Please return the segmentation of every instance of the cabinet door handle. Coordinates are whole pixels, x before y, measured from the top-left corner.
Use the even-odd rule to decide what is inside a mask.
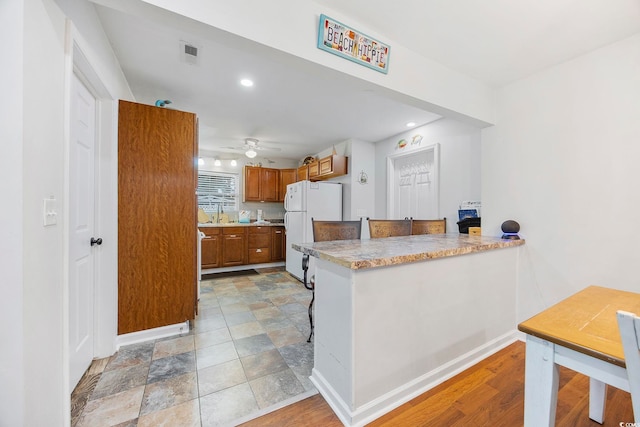
[[[256,253],[260,253],[263,251],[260,249],[256,249]]]
[[[229,237],[234,238],[237,236],[235,235],[229,235]]]
[[[275,231],[276,234],[280,234],[283,232],[281,231]]]

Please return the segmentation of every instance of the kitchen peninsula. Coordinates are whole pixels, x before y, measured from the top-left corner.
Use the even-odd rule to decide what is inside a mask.
[[[517,262],[523,240],[504,240],[492,237],[447,234],[398,237],[377,239],[293,244],[293,248],[316,258],[314,364],[311,380],[345,425],[358,426],[368,423],[445,380],[514,341],[516,336],[516,296]]]

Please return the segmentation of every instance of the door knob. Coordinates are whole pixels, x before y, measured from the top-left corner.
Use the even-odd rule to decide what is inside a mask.
[[[102,238],[97,238],[96,240],[93,236],[90,241],[91,245],[92,246],[97,245],[101,245],[102,243]]]

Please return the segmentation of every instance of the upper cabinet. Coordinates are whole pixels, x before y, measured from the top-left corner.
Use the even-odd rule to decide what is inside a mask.
[[[308,165],[306,164],[302,166],[300,166],[297,170],[297,181],[301,181],[310,179],[309,178],[308,173]]]
[[[278,169],[265,168],[249,166],[245,166],[244,171],[244,183],[243,202],[249,202],[253,201],[262,202],[279,202],[279,185],[280,173]]]
[[[297,170],[295,169],[279,169],[279,184],[278,201],[283,202],[285,197],[287,185],[296,182]]]
[[[302,166],[298,170],[298,175],[297,180],[299,181],[307,179],[311,181],[327,180],[328,179],[348,174],[347,161],[347,156],[331,155]]]

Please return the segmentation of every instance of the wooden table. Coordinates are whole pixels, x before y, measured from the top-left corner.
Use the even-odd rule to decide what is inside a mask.
[[[619,309],[640,314],[640,294],[594,286],[590,286],[518,325],[518,330],[527,333],[525,375],[525,427],[554,426],[558,386],[558,364],[586,375],[590,377],[590,395],[589,418],[601,424],[604,420],[604,407],[606,399],[606,383],[628,392],[629,388],[622,345],[618,329],[616,313]]]

